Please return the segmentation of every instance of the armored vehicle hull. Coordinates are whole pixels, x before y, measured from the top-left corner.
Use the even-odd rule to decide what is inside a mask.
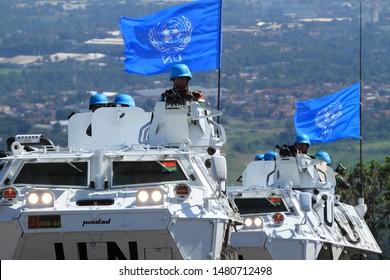
[[[0,231],[4,237],[0,243],[0,259],[227,259],[236,259],[237,255],[229,243],[231,226],[241,221],[224,193],[224,182],[226,178],[226,160],[219,150],[226,140],[223,128],[212,120],[211,111],[194,103],[178,106],[170,106],[158,101],[152,115],[139,108],[113,107],[101,108],[93,112],[74,114],[68,121],[68,148],[57,147],[49,140],[40,135],[19,135],[12,139],[7,156],[2,158],[0,178]],[[91,137],[85,132],[91,127]]]
[[[363,218],[366,208],[363,201],[357,207],[340,202],[340,196],[335,193],[336,180],[334,170],[319,159],[313,159],[305,155],[295,156],[277,156],[275,160],[269,161],[254,161],[249,163],[242,176],[242,186],[229,187],[228,193],[238,207],[244,221],[244,225],[238,227],[232,232],[231,243],[237,250],[238,255],[242,259],[310,260],[325,259],[347,259],[364,258],[367,253],[378,254],[382,252]]]

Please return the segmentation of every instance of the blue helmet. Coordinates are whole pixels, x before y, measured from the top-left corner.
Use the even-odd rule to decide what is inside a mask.
[[[329,154],[327,152],[323,151],[318,151],[320,152],[317,152],[316,156],[317,158],[322,160],[326,162],[328,164],[332,163],[331,162],[331,159]]]
[[[277,153],[273,151],[269,151],[265,153],[264,156],[264,160],[267,161],[275,160],[277,155]]]
[[[108,98],[102,93],[98,93],[91,95],[89,105],[89,109],[91,110],[93,105],[106,104],[108,104]]]
[[[254,159],[255,161],[264,160],[264,154],[260,154],[260,153],[256,155]]]
[[[309,137],[305,134],[298,134],[295,139],[294,145],[295,144],[300,143],[304,143],[309,145],[309,146],[311,145]]]
[[[135,102],[132,96],[131,96],[127,94],[120,94],[115,97],[114,103],[118,105],[122,105],[130,107],[135,107]]]
[[[171,70],[170,78],[171,82],[174,78],[179,77],[187,77],[190,79],[192,79],[192,75],[189,68],[186,64],[177,64],[173,66]]]

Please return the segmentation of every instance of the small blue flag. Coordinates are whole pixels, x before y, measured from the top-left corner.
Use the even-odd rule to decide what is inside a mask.
[[[347,138],[353,138],[360,139],[360,83],[356,83],[345,89],[330,95],[320,98],[304,101],[296,101],[295,126],[297,134],[306,134],[312,142],[329,142],[340,139]]]
[[[124,49],[125,57],[125,72],[144,75],[152,75],[170,71],[173,65],[180,63],[187,64],[193,72],[209,70],[215,70],[220,68],[221,38],[222,33],[221,26],[221,0],[199,0],[171,7],[150,15],[140,18],[130,18],[122,17],[119,23],[125,45]]]

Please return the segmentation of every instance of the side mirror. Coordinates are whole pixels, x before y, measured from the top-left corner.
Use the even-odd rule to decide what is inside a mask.
[[[223,156],[219,155],[215,155],[211,157],[211,174],[213,179],[217,181],[226,181],[227,179],[227,165],[226,158]]]
[[[302,225],[306,224],[307,220],[307,213],[311,211],[312,209],[311,203],[312,201],[312,197],[311,193],[303,192],[299,194],[299,203],[301,211],[305,212],[304,213],[304,217],[301,223],[297,225],[296,231],[297,229],[298,231],[299,233],[300,231],[300,225]]]

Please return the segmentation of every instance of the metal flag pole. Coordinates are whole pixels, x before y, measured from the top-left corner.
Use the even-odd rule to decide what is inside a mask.
[[[220,33],[219,40],[219,59],[218,78],[218,87],[217,104],[217,110],[220,110],[221,83],[221,66],[222,48],[222,2],[224,1],[220,0],[220,14],[219,29]],[[217,123],[219,123],[219,116],[217,116]]]
[[[360,106],[359,111],[360,115],[359,120],[360,118],[360,187],[359,191],[360,193],[360,197],[363,198],[363,187],[362,189],[363,181],[363,158],[362,147],[363,149],[362,141],[363,137],[362,136],[362,91],[361,93],[362,85],[362,3],[360,0],[360,8],[359,33],[359,40],[360,44],[359,51],[359,86]]]
[[[221,81],[221,67],[219,67],[218,70],[218,88],[217,92],[218,90],[217,105],[217,110],[220,111],[220,95],[221,89],[220,85]],[[217,117],[217,122],[219,125],[219,114]]]
[[[362,123],[362,94],[361,90],[362,86],[362,1],[360,1],[360,7],[359,30],[359,83],[359,93],[360,101],[359,106],[360,106],[359,110],[360,128],[360,164],[359,185],[359,190],[360,196],[358,200],[358,205],[357,209],[359,209],[360,215],[364,216],[367,210],[367,206],[365,204],[363,193],[363,153],[362,151],[363,149]]]
[[[220,89],[221,77],[221,67],[219,67],[218,70],[218,96],[217,105],[217,109],[220,110],[220,95],[221,87]]]

